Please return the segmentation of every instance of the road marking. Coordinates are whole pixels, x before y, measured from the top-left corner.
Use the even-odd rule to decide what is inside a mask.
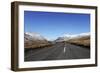
[[[65,54],[66,50],[66,47],[64,45],[64,50],[63,50]]]

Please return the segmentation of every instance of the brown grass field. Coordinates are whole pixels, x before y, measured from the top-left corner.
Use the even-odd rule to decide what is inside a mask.
[[[90,47],[90,36],[86,36],[88,37],[84,37],[72,39],[71,39],[66,42],[70,43],[82,46],[89,47]]]
[[[24,46],[26,48],[34,48],[32,49],[36,48],[34,49],[44,47],[51,46],[51,44],[47,43],[48,44],[44,43],[30,43],[32,44],[28,43],[25,43]]]

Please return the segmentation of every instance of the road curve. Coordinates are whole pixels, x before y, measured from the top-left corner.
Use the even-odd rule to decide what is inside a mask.
[[[52,46],[43,48],[33,49],[29,49],[27,52],[25,49],[24,60],[25,61],[37,61],[52,60],[62,60],[67,59],[65,60],[70,59],[85,59],[90,58],[90,48],[88,48],[84,47],[71,44],[67,43],[66,44],[62,43],[57,43]]]

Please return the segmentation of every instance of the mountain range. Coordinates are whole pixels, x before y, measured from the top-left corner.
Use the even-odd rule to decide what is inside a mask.
[[[83,38],[86,37],[90,36],[90,33],[89,32],[87,33],[76,34],[72,35],[68,34],[64,34],[63,36],[59,37],[54,41],[56,42],[67,41],[73,39]]]
[[[35,32],[29,33],[31,32],[28,32],[24,33],[24,47],[27,48],[34,48],[46,46],[53,44],[48,40],[38,33],[33,33]],[[83,42],[86,46],[88,44],[89,46],[90,42],[90,33],[80,33],[82,34],[77,34],[73,35],[65,34],[63,36],[59,37],[53,41],[51,42],[55,43],[53,42],[57,43],[55,42],[61,42],[66,41],[70,43],[73,43],[78,44],[82,43],[83,46]]]
[[[37,33],[32,33],[34,32],[31,33],[27,32],[25,33],[24,34],[24,47],[27,48],[35,48],[48,45],[49,44],[50,44],[44,37]]]

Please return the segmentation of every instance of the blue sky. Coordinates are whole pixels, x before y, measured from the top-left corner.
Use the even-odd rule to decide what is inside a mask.
[[[50,39],[55,39],[60,36],[64,34],[78,34],[88,32],[90,32],[90,15],[88,14],[81,14],[67,13],[51,12],[45,12],[29,11],[24,11],[24,32],[35,32],[39,33],[43,36]]]

